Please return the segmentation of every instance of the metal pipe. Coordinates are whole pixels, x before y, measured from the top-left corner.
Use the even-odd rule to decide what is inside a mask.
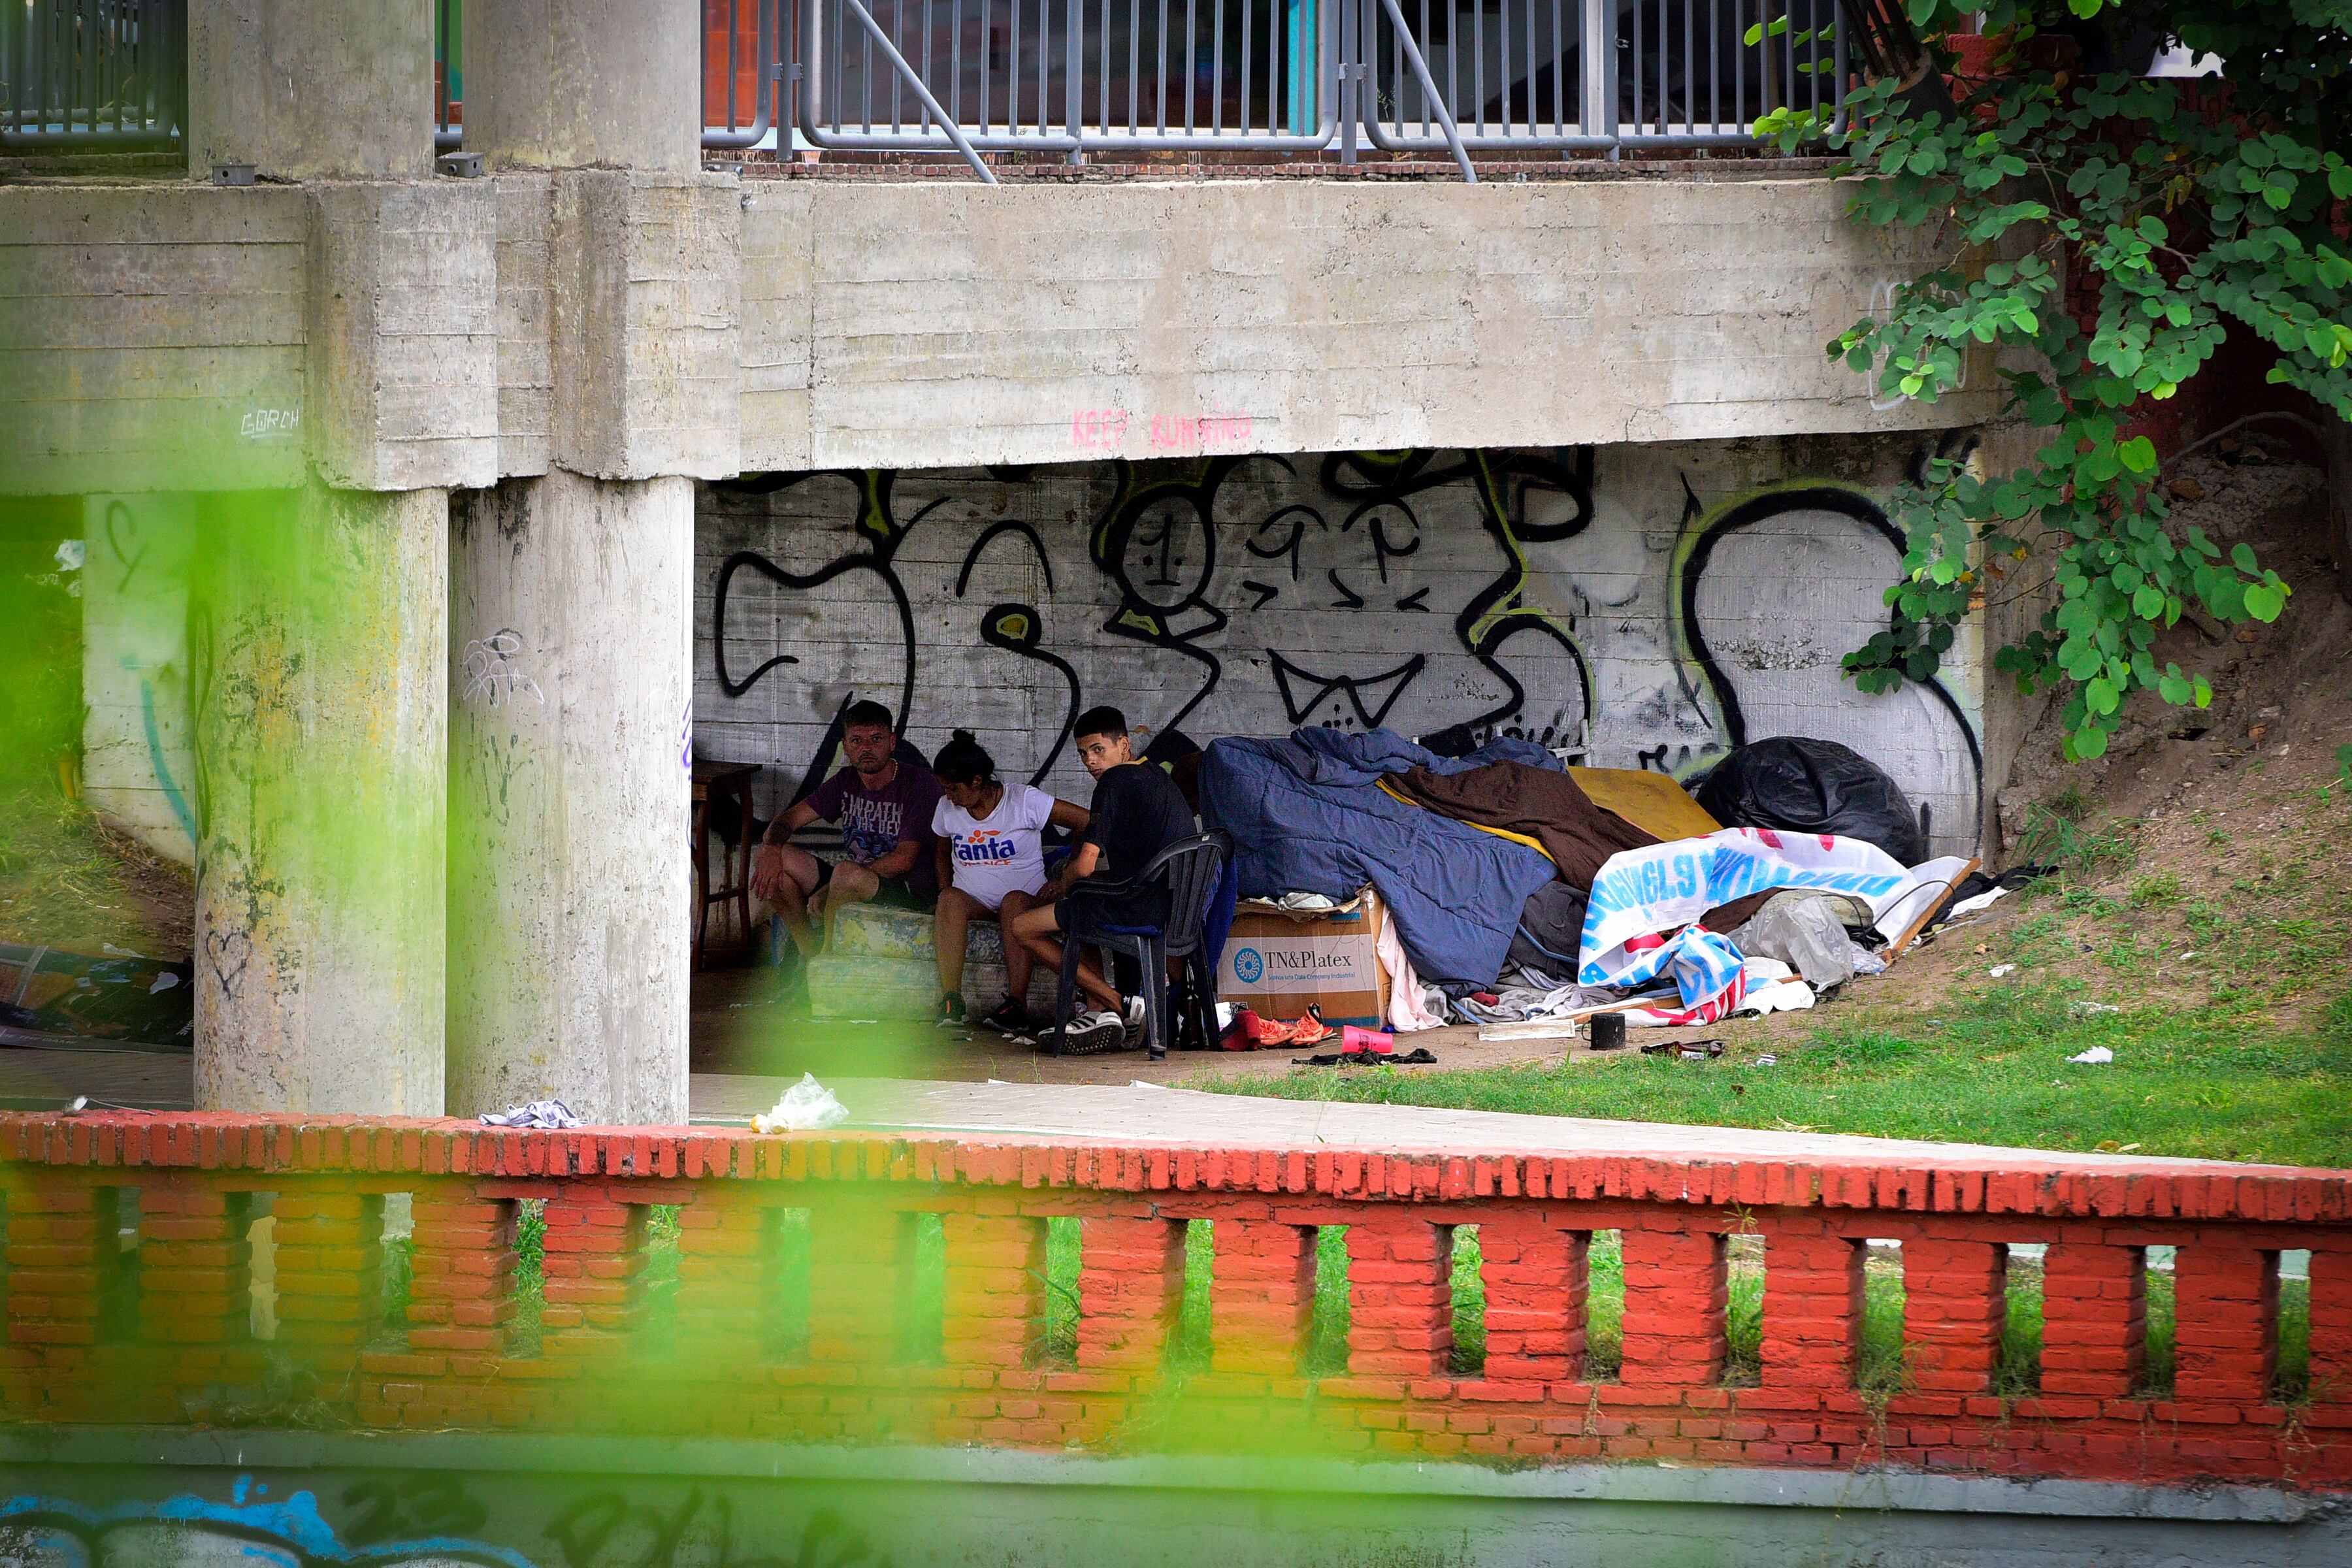
[[[1615,0],[1580,0],[1582,123],[1587,135],[1614,137],[1618,130],[1616,108],[1609,89],[1609,68],[1614,46],[1613,15],[1603,7],[1612,5]]]

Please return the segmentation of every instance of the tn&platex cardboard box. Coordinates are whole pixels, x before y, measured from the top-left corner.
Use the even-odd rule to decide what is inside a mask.
[[[1298,915],[1256,900],[1242,900],[1218,965],[1220,1000],[1251,1008],[1263,1016],[1286,1020],[1303,1016],[1313,1004],[1327,1023],[1379,1026],[1386,1017],[1391,977],[1378,958],[1377,942],[1382,910],[1375,890],[1367,886],[1353,900],[1335,910]]]

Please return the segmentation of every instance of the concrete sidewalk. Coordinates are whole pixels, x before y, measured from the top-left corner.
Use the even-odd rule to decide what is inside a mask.
[[[2252,1173],[2273,1168],[2223,1162],[2004,1149],[1978,1145],[1310,1100],[1296,1100],[1211,1093],[1147,1083],[1007,1083],[821,1076],[850,1110],[852,1127],[888,1132],[1041,1135],[1208,1146],[1320,1147],[1412,1151],[1496,1151],[1743,1160],[1848,1160],[1897,1166],[1981,1163],[1988,1156],[2013,1163],[2022,1152],[2037,1163],[2065,1168],[2126,1172],[2189,1167]],[[0,1050],[0,1108],[54,1110],[76,1094],[124,1107],[167,1111],[190,1108],[192,1058],[186,1052]],[[698,1125],[739,1125],[772,1106],[798,1077],[696,1073],[689,1081],[690,1120]],[[1085,1058],[1106,1066],[1141,1065],[1140,1056]]]
[[[1387,1151],[1487,1152],[1804,1162],[1847,1161],[1894,1167],[1980,1166],[1988,1160],[2117,1173],[2195,1169],[2248,1173],[2282,1170],[2225,1162],[2004,1149],[1979,1145],[1322,1100],[1292,1100],[1219,1094],[1137,1083],[1126,1087],[940,1082],[845,1079],[826,1083],[850,1111],[850,1127],[889,1132],[1034,1135],[1213,1147],[1343,1148]],[[785,1079],[705,1074],[693,1079],[694,1121],[705,1124],[738,1123],[772,1106],[790,1083]]]

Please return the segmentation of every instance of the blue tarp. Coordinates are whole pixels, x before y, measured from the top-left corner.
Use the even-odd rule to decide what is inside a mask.
[[[1502,738],[1465,758],[1443,759],[1385,728],[1360,734],[1302,727],[1287,739],[1231,738],[1210,744],[1201,771],[1201,802],[1204,824],[1234,837],[1240,897],[1275,897],[1287,891],[1313,891],[1343,900],[1370,882],[1394,916],[1402,942],[1422,977],[1440,985],[1482,987],[1495,984],[1528,895],[1554,877],[1552,861],[1536,850],[1399,800],[1377,788],[1376,778],[1419,765],[1449,774],[1506,760],[1557,769],[1558,761],[1531,742]]]

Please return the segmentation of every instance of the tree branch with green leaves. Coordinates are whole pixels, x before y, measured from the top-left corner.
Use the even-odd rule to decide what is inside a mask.
[[[1888,626],[1843,661],[1861,689],[1878,693],[1934,677],[1958,626],[1993,586],[2045,560],[2054,601],[2037,626],[1994,658],[2024,691],[2063,690],[2066,755],[2077,760],[2103,754],[2136,690],[2202,708],[2212,697],[2205,682],[2154,658],[2157,638],[2194,605],[2221,623],[2276,620],[2290,590],[2243,542],[2228,549],[2170,517],[2153,443],[2122,434],[2133,417],[2204,374],[2233,326],[2277,351],[2270,380],[2300,389],[2334,417],[2352,420],[2352,173],[2339,146],[2352,129],[2352,0],[1999,0],[1983,10],[1946,0],[1904,0],[1908,20],[1947,71],[1958,58],[1943,41],[1982,22],[1993,51],[1986,76],[1958,79],[1950,109],[1888,77],[1851,91],[1841,127],[1821,113],[1776,110],[1757,126],[1789,148],[1826,136],[1862,178],[1850,211],[1862,224],[1929,231],[1942,242],[1943,260],[1901,287],[1885,318],[1858,321],[1827,350],[1872,379],[1880,394],[1932,403],[1960,385],[1972,352],[2002,359],[2006,412],[2049,436],[2013,472],[1979,475],[1971,460],[1937,458],[1894,496],[1893,513],[1907,542]],[[2088,70],[2110,38],[2170,39],[2224,61],[2226,84],[2144,78],[2126,68]]]

